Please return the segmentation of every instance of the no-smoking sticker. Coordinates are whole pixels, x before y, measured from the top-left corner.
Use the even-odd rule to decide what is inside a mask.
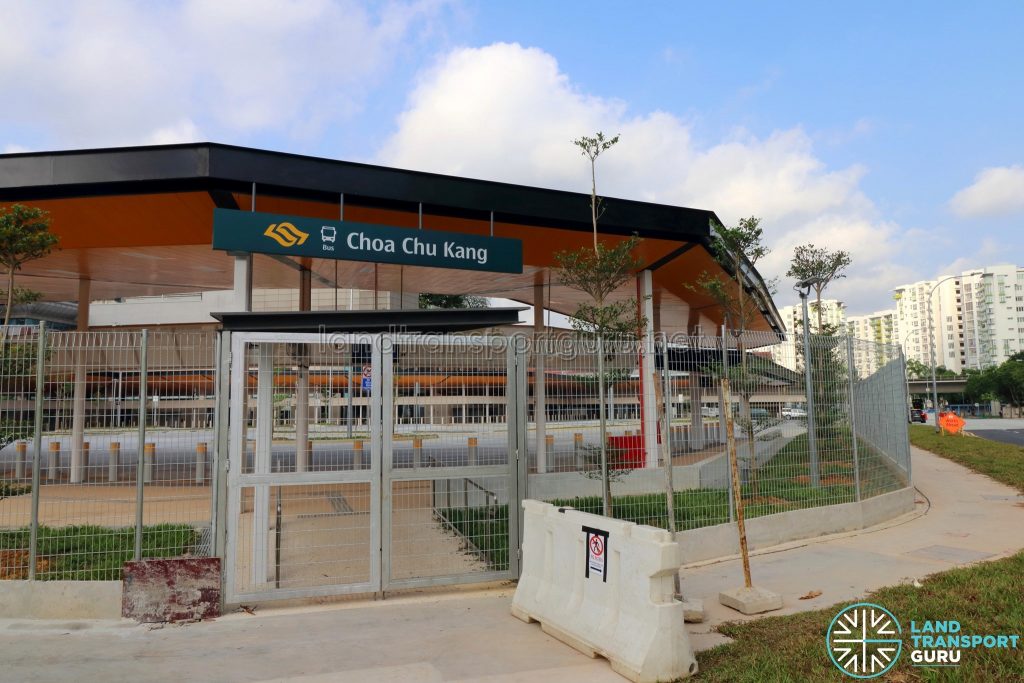
[[[583,526],[582,529],[586,535],[587,552],[586,577],[590,578],[592,574],[602,577],[602,581],[607,582],[607,571],[608,531]]]

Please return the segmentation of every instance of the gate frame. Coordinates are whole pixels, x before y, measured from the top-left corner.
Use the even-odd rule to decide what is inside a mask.
[[[273,414],[260,409],[260,376],[265,370],[258,363],[256,448],[252,473],[243,473],[248,416],[242,413],[246,403],[247,349],[248,344],[331,343],[322,333],[221,331],[216,382],[216,460],[214,520],[216,555],[223,557],[223,604],[232,605],[247,601],[268,601],[351,594],[384,594],[389,590],[517,579],[520,573],[522,502],[526,489],[526,359],[521,334],[506,338],[506,429],[508,437],[508,463],[504,466],[393,468],[394,405],[392,352],[394,343],[422,343],[423,336],[381,333],[331,333],[334,342],[371,344],[371,391],[369,399],[370,467],[364,470],[272,473]],[[242,488],[254,487],[253,537],[247,562],[255,576],[263,565],[254,561],[261,547],[256,522],[263,510],[269,515],[270,487],[349,482],[370,484],[370,575],[368,581],[303,588],[238,592],[237,579],[241,549],[237,532]],[[391,580],[391,493],[393,481],[435,480],[468,476],[505,476],[508,483],[509,566],[506,570]],[[494,339],[439,335],[446,345]],[[261,356],[260,361],[269,363],[273,373],[273,355]]]

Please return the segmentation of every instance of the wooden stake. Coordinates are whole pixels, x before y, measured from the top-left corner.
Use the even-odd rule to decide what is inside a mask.
[[[736,516],[745,583],[746,588],[752,588],[752,583],[747,539],[745,528],[744,510],[737,458],[732,411],[730,384],[728,378],[722,378],[721,383],[725,416],[727,447],[733,485]]]

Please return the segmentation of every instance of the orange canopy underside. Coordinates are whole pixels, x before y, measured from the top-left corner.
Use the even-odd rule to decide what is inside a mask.
[[[211,249],[214,201],[206,191],[181,192],[53,199],[30,202],[51,213],[52,231],[60,237],[60,248],[45,258],[26,264],[18,276],[18,284],[43,293],[45,300],[77,301],[79,279],[91,280],[90,296],[93,300],[232,288],[232,256]],[[503,297],[532,304],[535,284],[552,282],[545,308],[570,314],[586,296],[557,284],[557,274],[552,273],[555,252],[591,245],[592,236],[586,232],[496,222],[493,235],[523,240],[524,272],[520,275],[380,264],[362,262],[303,259],[301,264],[314,272],[313,286],[373,290],[375,278],[380,291],[425,292]],[[702,324],[708,332],[722,321],[715,302],[686,288],[703,272],[719,273],[723,270],[702,245],[697,245],[654,269],[655,328],[668,332],[687,332]],[[256,256],[254,268],[254,287],[288,289],[298,287],[298,260]],[[337,219],[340,207],[330,203],[257,195],[256,211]],[[417,229],[417,213],[346,205],[345,220]],[[491,227],[487,221],[424,215],[423,229],[488,235]],[[645,237],[635,252],[644,266],[654,264],[687,245],[683,242]],[[249,209],[250,196],[235,194],[236,204]],[[636,296],[635,285],[623,288],[620,296]],[[602,234],[604,243],[613,243],[624,238]],[[770,330],[767,320],[760,320],[757,329]]]

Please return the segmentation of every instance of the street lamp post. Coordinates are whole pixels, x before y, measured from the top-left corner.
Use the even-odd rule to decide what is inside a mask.
[[[938,434],[941,430],[938,420],[939,414],[937,394],[936,363],[935,351],[936,343],[934,331],[934,322],[932,308],[932,298],[935,291],[939,285],[946,281],[960,277],[957,275],[952,275],[941,279],[934,284],[929,291],[928,296],[928,313],[931,371],[933,404],[935,411],[935,430]]]
[[[807,400],[807,429],[809,449],[809,477],[812,487],[818,487],[820,482],[819,463],[817,448],[816,430],[812,375],[811,366],[811,354],[808,307],[808,298],[811,287],[821,281],[816,278],[810,278],[797,282],[794,288],[801,297],[803,330],[805,387]]]

